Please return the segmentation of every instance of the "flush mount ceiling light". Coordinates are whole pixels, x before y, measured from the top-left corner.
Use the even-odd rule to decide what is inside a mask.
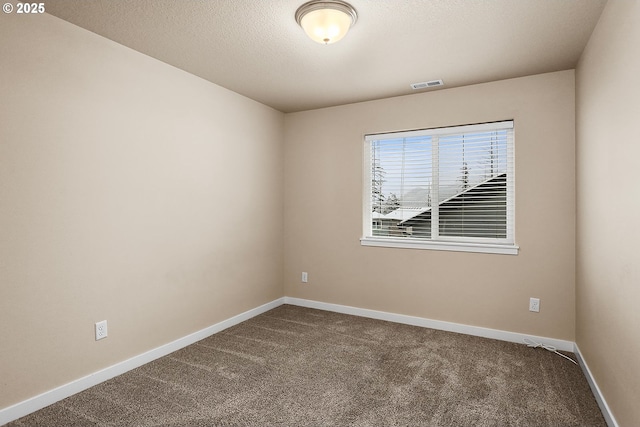
[[[304,4],[296,11],[295,18],[297,22],[311,39],[322,44],[331,44],[337,42],[345,36],[350,27],[354,25],[357,19],[357,12],[352,6],[345,2],[338,0],[331,0],[325,1],[313,0]]]

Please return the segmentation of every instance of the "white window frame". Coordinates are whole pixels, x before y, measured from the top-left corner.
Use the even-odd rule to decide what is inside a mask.
[[[372,246],[398,248],[438,250],[499,254],[518,255],[519,248],[515,243],[515,178],[514,127],[513,120],[490,123],[418,130],[365,135],[363,163],[363,228],[361,240],[361,246]],[[432,136],[432,156],[438,158],[438,137],[446,135],[497,130],[511,130],[507,146],[507,234],[505,239],[490,239],[470,237],[438,236],[438,210],[437,206],[432,212],[432,238],[391,237],[383,236],[374,236],[372,230],[372,206],[371,202],[372,184],[372,165],[371,142],[376,140],[398,138],[406,138],[418,136]],[[436,172],[434,176],[434,187],[438,185]]]

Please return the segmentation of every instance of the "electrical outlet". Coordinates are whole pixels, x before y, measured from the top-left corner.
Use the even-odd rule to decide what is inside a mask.
[[[306,272],[302,272],[301,281],[303,283],[308,283],[308,273]]]
[[[105,320],[95,323],[95,337],[96,341],[107,337],[107,322],[108,321]]]
[[[530,298],[529,307],[529,311],[535,312],[539,312],[540,310],[540,299],[538,298]]]

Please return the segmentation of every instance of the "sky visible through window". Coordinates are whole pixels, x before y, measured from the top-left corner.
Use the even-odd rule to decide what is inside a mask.
[[[397,198],[396,207],[411,208],[425,208],[431,205],[431,186],[434,180],[433,165],[433,138],[438,138],[438,158],[436,162],[439,175],[439,203],[490,178],[507,171],[507,130],[448,135],[436,137],[424,136],[375,140],[372,144],[372,175],[374,180],[378,180],[379,202]]]

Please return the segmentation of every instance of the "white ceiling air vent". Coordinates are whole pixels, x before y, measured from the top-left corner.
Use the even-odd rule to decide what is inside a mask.
[[[439,80],[435,80],[424,82],[417,83],[413,83],[410,85],[412,89],[416,90],[434,87],[441,86],[444,84],[442,80],[440,78]]]

